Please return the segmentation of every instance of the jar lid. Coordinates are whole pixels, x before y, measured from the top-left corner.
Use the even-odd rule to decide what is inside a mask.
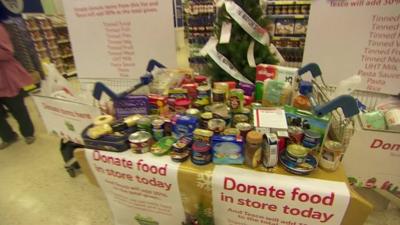
[[[210,150],[211,146],[207,143],[203,141],[195,141],[192,146],[192,150],[198,152],[205,152]]]
[[[139,131],[134,133],[129,136],[129,141],[132,143],[140,143],[148,141],[151,137],[151,134],[145,131]]]
[[[307,156],[309,149],[297,144],[290,144],[287,148],[288,153],[293,156],[300,158]]]
[[[344,150],[344,146],[339,142],[331,140],[327,140],[324,145],[326,148],[326,150],[334,152],[343,152]]]
[[[197,115],[201,112],[197,109],[195,108],[189,108],[191,109],[187,109],[185,113],[188,115]]]
[[[204,119],[208,120],[213,118],[213,114],[210,112],[206,112],[201,114],[201,118]]]
[[[255,131],[249,131],[251,132],[247,133],[246,140],[248,142],[257,143],[261,143],[263,138],[263,137],[262,133]]]
[[[237,123],[235,127],[241,131],[247,131],[252,129],[252,125],[248,123],[240,122],[242,123]]]
[[[215,88],[212,90],[213,93],[218,94],[225,94],[226,91],[221,89]]]
[[[195,82],[197,83],[201,83],[206,81],[207,79],[207,77],[203,75],[198,75],[194,77]]]
[[[175,102],[175,106],[185,106],[190,105],[191,102],[190,99],[184,98],[180,99],[176,99]]]
[[[164,120],[160,119],[155,119],[152,121],[152,125],[155,127],[160,127],[164,124]]]

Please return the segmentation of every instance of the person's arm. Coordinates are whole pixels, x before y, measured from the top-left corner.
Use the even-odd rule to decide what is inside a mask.
[[[5,28],[0,23],[0,61],[7,61],[12,59],[13,57],[13,47],[11,41],[7,32]]]

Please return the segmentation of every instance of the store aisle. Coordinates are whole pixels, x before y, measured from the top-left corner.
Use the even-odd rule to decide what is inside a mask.
[[[72,178],[65,172],[61,155],[59,152],[59,139],[53,136],[47,134],[39,116],[31,99],[27,98],[27,103],[37,131],[37,141],[32,145],[28,146],[21,140],[11,147],[0,152],[0,225],[112,225],[112,217],[104,197],[99,189],[88,182],[86,178],[82,175]],[[369,218],[366,225],[396,225],[400,224],[400,211],[394,207],[386,211],[375,211]],[[15,128],[15,121],[9,119]]]

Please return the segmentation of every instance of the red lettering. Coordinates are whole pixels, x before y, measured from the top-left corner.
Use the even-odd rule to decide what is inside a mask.
[[[374,140],[370,146],[370,148],[376,148],[380,147],[383,143],[383,141],[379,139],[374,139]]]
[[[224,189],[227,190],[231,190],[235,189],[236,185],[236,183],[234,179],[229,177],[225,177],[224,182]],[[229,185],[230,184],[232,185]]]

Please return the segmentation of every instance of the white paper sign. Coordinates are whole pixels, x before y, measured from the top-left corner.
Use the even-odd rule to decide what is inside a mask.
[[[177,67],[176,57],[175,38],[173,19],[172,1],[150,0],[64,0],[64,6],[77,70],[79,78],[138,78],[145,73],[147,64],[150,59],[155,59],[168,67]]]
[[[95,118],[101,114],[100,110],[96,107],[75,102],[59,99],[48,97],[41,96],[37,95],[33,95],[33,99],[44,123],[48,132],[53,132],[62,138],[66,140],[70,140],[76,143],[84,143],[81,137],[81,133],[86,127],[92,123]]]
[[[358,74],[362,76],[362,82],[359,89],[375,92],[390,94],[398,94],[400,91],[400,2],[388,0],[324,0],[322,1],[313,1],[311,9],[305,48],[303,64],[314,62],[318,63],[322,70],[325,81],[329,84],[334,85],[338,85],[340,81],[346,79],[354,74]]]
[[[343,162],[347,176],[350,177],[350,182],[356,186],[381,189],[389,192],[398,198],[400,198],[400,147],[399,134],[395,133],[378,131],[364,130],[360,127],[358,121],[356,123],[356,131],[351,139],[348,147],[344,156]]]
[[[232,225],[239,224],[243,225],[274,224],[306,224],[310,225],[315,224],[320,224],[339,225],[346,211],[349,201],[350,195],[347,187],[345,183],[313,179],[304,177],[292,176],[288,176],[242,169],[226,166],[216,166],[214,170],[212,185],[213,185],[213,201],[214,215],[225,215],[216,217],[215,224],[222,225]]]
[[[107,199],[114,216],[114,225],[137,225],[148,224],[161,225],[182,224],[185,220],[184,210],[181,201],[177,179],[178,163],[170,163],[170,159],[168,156],[160,157],[154,157],[151,153],[143,154],[134,154],[129,151],[118,153],[93,150],[86,149],[86,157],[97,180]]]

